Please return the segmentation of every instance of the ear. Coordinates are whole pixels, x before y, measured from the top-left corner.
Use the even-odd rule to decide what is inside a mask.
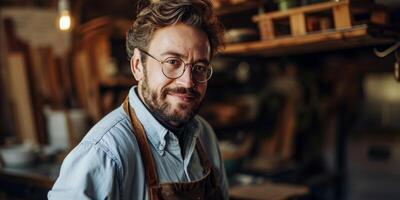
[[[141,81],[143,79],[144,73],[143,67],[141,59],[141,57],[139,49],[136,48],[135,47],[133,56],[131,58],[130,63],[131,71],[133,75],[136,80],[137,81]]]

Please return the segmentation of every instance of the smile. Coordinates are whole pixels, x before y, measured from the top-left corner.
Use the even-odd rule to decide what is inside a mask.
[[[181,93],[169,93],[169,95],[179,99],[182,101],[186,101],[187,102],[192,101],[197,97],[194,95],[187,94]]]

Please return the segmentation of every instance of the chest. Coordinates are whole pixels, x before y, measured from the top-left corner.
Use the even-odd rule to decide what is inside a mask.
[[[192,149],[185,152],[181,152],[179,145],[175,146],[169,145],[162,150],[157,149],[152,146],[150,147],[154,161],[156,169],[160,183],[171,182],[187,182],[196,180],[200,179],[204,176],[203,169],[199,155],[195,149]],[[182,154],[187,154],[183,157]]]

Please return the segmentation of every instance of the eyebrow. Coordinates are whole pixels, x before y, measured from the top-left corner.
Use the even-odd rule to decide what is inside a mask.
[[[172,56],[182,58],[186,58],[186,56],[182,54],[175,51],[167,51],[163,53],[162,52],[161,56]],[[195,63],[204,63],[209,64],[210,62],[209,60],[204,58],[205,59],[199,59],[194,62]]]

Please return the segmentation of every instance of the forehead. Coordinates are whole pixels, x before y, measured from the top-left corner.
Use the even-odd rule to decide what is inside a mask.
[[[179,24],[175,25],[169,26],[156,30],[150,42],[149,48],[149,52],[160,55],[166,52],[172,52],[177,53],[185,57],[192,57],[202,59],[209,58],[210,54],[210,45],[207,36],[205,32],[195,27],[184,24]]]

